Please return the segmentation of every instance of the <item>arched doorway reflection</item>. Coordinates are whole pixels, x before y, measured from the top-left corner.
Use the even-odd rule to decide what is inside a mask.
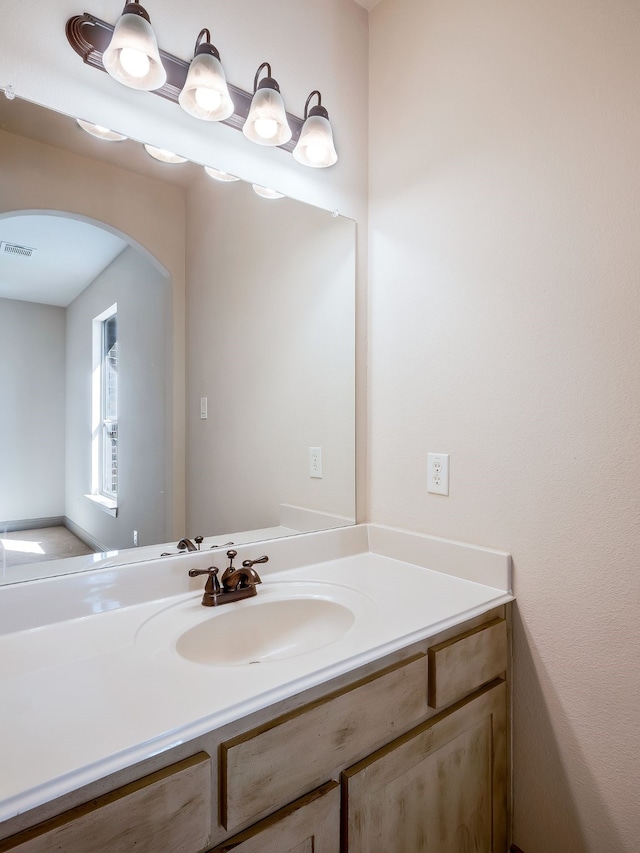
[[[0,569],[85,553],[132,547],[134,535],[152,543],[165,539],[166,396],[165,381],[169,356],[170,281],[165,269],[126,236],[103,224],[59,211],[16,211],[0,215],[0,392],[4,413],[0,423],[0,462],[3,486],[0,490]],[[112,337],[117,327],[117,349],[111,339],[111,406],[107,419],[101,409],[108,400],[102,375],[105,358],[100,339],[109,318]],[[113,459],[112,483],[106,483],[110,453]],[[112,430],[105,438],[104,423]]]

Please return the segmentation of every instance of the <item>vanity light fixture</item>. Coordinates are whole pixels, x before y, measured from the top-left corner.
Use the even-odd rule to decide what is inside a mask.
[[[234,105],[229,92],[224,71],[220,62],[219,52],[210,42],[210,31],[205,28],[200,33],[196,41],[194,57],[190,64],[186,80],[178,99],[180,106],[189,114],[197,118],[208,121],[221,121],[230,117],[234,111]]]
[[[122,141],[128,138],[124,135],[113,131],[105,127],[88,122],[80,119],[76,119],[78,125],[87,133],[99,139],[107,141]]]
[[[305,121],[298,141],[293,153],[294,159],[301,164],[315,168],[324,168],[332,165],[339,159],[334,145],[332,129],[328,117],[328,112],[321,104],[321,93],[315,89],[308,97],[305,104],[304,115]],[[310,101],[316,95],[318,99],[318,104],[309,110]]]
[[[205,172],[212,178],[218,181],[223,182],[232,182],[239,181],[239,178],[226,172],[208,166],[204,166]]]
[[[252,183],[252,187],[255,193],[259,196],[266,199],[277,199],[285,197],[285,195],[273,189]]]
[[[187,162],[187,158],[178,155],[166,149],[158,148],[145,143],[144,147],[148,154],[157,160],[164,163],[171,164],[179,164]]]
[[[227,82],[221,65],[218,50],[211,43],[209,30],[202,29],[197,39],[193,58],[188,62],[159,49],[147,13],[137,0],[129,0],[115,26],[86,13],[70,17],[66,23],[66,35],[71,46],[87,65],[108,73],[123,84],[138,89],[143,89],[178,104],[190,114],[207,121],[218,121],[237,130],[242,130],[246,137],[257,144],[280,148],[292,152],[297,149],[296,162],[315,168],[326,168],[337,161],[331,126],[318,89],[313,91],[307,100],[304,119],[286,112],[278,83],[271,75],[271,65],[265,62],[260,65],[254,79],[253,94]],[[314,96],[318,97],[317,105],[309,109],[309,103]],[[266,75],[260,80],[260,74],[266,70]]]
[[[254,92],[249,113],[243,127],[243,133],[251,141],[264,146],[279,146],[288,142],[292,137],[292,131],[289,125],[283,101],[277,81],[271,75],[271,66],[267,61],[259,66],[254,79]],[[267,76],[259,80],[259,76],[264,69],[267,69]]]
[[[115,26],[112,38],[103,55],[103,61],[106,72],[119,82],[133,89],[149,91],[160,88],[165,84],[167,76],[160,57],[156,37],[150,23],[149,15],[137,0],[132,0],[125,4],[122,14]]]

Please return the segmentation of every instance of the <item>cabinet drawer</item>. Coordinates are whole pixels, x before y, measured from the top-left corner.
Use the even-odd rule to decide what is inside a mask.
[[[259,823],[213,850],[209,853],[337,853],[340,846],[340,791],[338,782],[333,781],[328,783]]]
[[[268,813],[327,781],[334,770],[366,755],[371,749],[403,732],[427,712],[427,656],[418,654],[258,728],[249,731],[221,744],[221,821],[228,831]]]
[[[134,849],[139,853],[155,853],[159,850],[169,850],[173,853],[198,853],[209,846],[211,833],[211,762],[207,753],[200,753],[64,813],[33,828],[0,842],[0,853],[47,853],[58,850],[68,853],[118,853]]]
[[[441,708],[469,694],[506,671],[507,667],[507,631],[506,620],[497,618],[492,621],[429,648],[429,705],[435,709]]]

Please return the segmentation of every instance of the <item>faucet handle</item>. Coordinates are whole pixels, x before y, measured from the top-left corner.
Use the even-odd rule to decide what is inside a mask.
[[[234,544],[234,542],[230,541],[229,542],[222,544],[224,545],[213,544],[209,546],[209,549],[216,549],[220,547],[227,547]]]
[[[229,566],[225,570],[223,577],[227,576],[234,571],[233,562],[234,558],[238,555],[236,550],[227,550],[226,555],[229,560]]]
[[[216,567],[210,567],[206,569],[190,569],[188,573],[190,577],[195,577],[201,575],[217,575],[219,569]]]
[[[261,557],[253,560],[245,559],[242,563],[243,568],[250,568],[254,566],[252,565],[258,564],[262,564],[267,563],[269,559],[267,555],[264,555]]]
[[[194,537],[194,541],[198,547],[198,550],[200,550],[200,547],[203,541],[204,541],[204,537],[200,535]]]
[[[226,553],[227,557],[229,560],[229,564],[226,568],[222,576],[222,582],[226,589],[226,583],[228,578],[234,573],[235,569],[233,565],[233,561],[237,554],[237,550],[228,550]]]
[[[206,569],[191,569],[188,573],[190,577],[195,577],[201,575],[208,575],[203,598],[202,604],[206,606],[215,606],[217,600],[217,596],[221,593],[221,586],[217,576],[219,571],[218,567],[210,567]]]

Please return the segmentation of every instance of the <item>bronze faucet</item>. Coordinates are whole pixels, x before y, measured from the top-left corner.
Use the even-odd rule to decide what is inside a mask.
[[[190,539],[186,538],[181,539],[176,546],[178,549],[177,554],[182,554],[201,550],[201,545],[205,538],[201,536],[195,536],[193,542]],[[230,541],[223,545],[213,544],[209,546],[209,549],[215,549],[220,547],[224,547],[235,544]],[[176,553],[164,552],[159,556],[174,556]]]
[[[183,552],[193,552],[199,550],[204,537],[200,536],[196,536],[193,543],[190,539],[186,538],[181,539],[177,544],[178,551]]]
[[[204,569],[193,569],[189,571],[189,576],[194,577],[205,574],[208,576],[202,601],[202,606],[218,606],[251,597],[257,594],[256,585],[261,583],[261,578],[253,567],[254,564],[262,564],[268,562],[268,556],[265,555],[255,560],[244,560],[241,568],[234,568],[233,560],[237,555],[236,550],[228,550],[227,555],[230,561],[221,578],[221,583],[218,579],[219,568],[215,567]]]

